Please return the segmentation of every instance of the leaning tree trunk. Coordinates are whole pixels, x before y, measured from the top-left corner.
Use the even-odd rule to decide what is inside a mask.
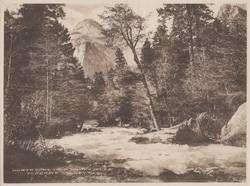
[[[153,102],[149,89],[144,73],[143,73],[141,65],[138,57],[136,52],[134,48],[132,48],[132,51],[134,55],[134,61],[135,61],[142,76],[142,82],[146,90],[147,96],[149,100],[149,108],[153,122],[154,127],[158,130],[162,130],[161,129],[158,123],[157,119],[155,115],[155,111]]]

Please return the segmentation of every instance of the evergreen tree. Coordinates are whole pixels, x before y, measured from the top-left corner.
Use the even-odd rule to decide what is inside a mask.
[[[153,85],[156,90],[156,94],[159,93],[158,77],[157,66],[158,65],[157,63],[154,49],[151,47],[151,43],[150,43],[147,38],[143,45],[141,51],[141,60],[142,66],[147,78],[152,85]]]
[[[62,7],[65,6],[62,4],[23,4],[18,11],[19,19],[19,24],[24,26],[24,28],[21,32],[22,36],[25,40],[26,42],[30,44],[37,38],[40,33],[40,31],[44,26],[45,22],[46,23],[52,27],[53,27],[53,23],[57,22],[57,18],[62,18],[66,15],[65,14]]]
[[[115,64],[116,70],[120,70],[125,69],[128,65],[125,58],[124,59],[124,55],[121,49],[119,48],[118,47],[115,53]]]
[[[25,40],[20,36],[20,32],[23,28],[23,26],[18,24],[18,20],[15,12],[10,13],[7,9],[4,13],[4,73],[4,109],[5,117],[12,117],[20,111],[20,101],[22,93],[22,82],[23,78],[20,69],[27,64],[26,62],[29,57],[27,54],[27,48],[25,44]],[[4,121],[7,122],[7,120]]]
[[[94,75],[94,81],[91,88],[91,93],[93,96],[95,100],[99,100],[100,96],[105,93],[106,84],[105,81],[103,72],[96,72]]]
[[[182,46],[185,49],[189,51],[189,56],[191,65],[193,62],[194,52],[194,48],[200,46],[200,39],[201,41],[200,33],[200,29],[205,26],[209,23],[209,21],[213,20],[212,13],[212,12],[206,4],[165,4],[163,8],[158,9],[158,13],[163,19],[172,20],[172,27],[171,36],[177,38],[180,42]]]
[[[17,87],[12,92],[19,95],[13,95],[13,100],[17,100],[16,105],[20,105],[16,114],[12,111],[6,112],[11,106],[5,106],[5,115],[6,115],[5,128],[6,132],[10,138],[25,138],[34,137],[54,136],[57,131],[73,130],[75,126],[69,126],[71,118],[82,121],[87,118],[89,104],[89,93],[83,72],[79,67],[76,60],[73,57],[73,47],[69,42],[69,35],[67,30],[59,23],[57,19],[63,17],[62,5],[31,4],[33,5],[22,5],[18,12],[19,15],[14,22],[9,20],[14,19],[6,12],[5,32],[6,46],[6,53],[15,51],[18,56],[23,56],[12,62],[12,66],[16,68],[15,73],[10,74],[13,78],[5,78],[6,91],[8,84],[13,85],[7,80],[21,77],[16,81]],[[11,45],[10,29],[12,34],[15,32],[16,41],[18,41],[18,45]],[[5,62],[7,68],[10,60],[6,58]],[[20,46],[19,43],[24,45],[24,51]],[[20,86],[21,94],[17,91]],[[29,135],[29,132],[33,133],[35,135]],[[19,27],[12,27],[17,24]],[[6,92],[10,95],[10,90]],[[7,120],[11,120],[11,122],[6,122]],[[21,53],[23,50],[24,54]],[[6,124],[11,123],[11,125]]]
[[[161,17],[161,20],[170,20],[172,23],[172,29],[167,38],[165,46],[160,46],[158,40],[159,42],[159,33],[155,39],[156,43],[155,45],[158,51],[160,47],[164,51],[161,53],[166,53],[169,55],[159,55],[161,60],[165,60],[167,68],[166,74],[168,74],[166,78],[166,84],[167,99],[169,106],[168,110],[168,114],[175,115],[173,120],[176,120],[176,116],[180,117],[183,119],[187,116],[191,116],[195,117],[195,115],[190,108],[185,109],[182,105],[188,105],[187,100],[183,99],[191,85],[187,86],[183,86],[187,79],[194,83],[196,81],[193,79],[189,79],[193,74],[196,78],[204,72],[201,70],[197,71],[201,66],[202,56],[198,57],[198,53],[201,54],[204,36],[202,36],[203,29],[209,25],[214,19],[211,11],[206,4],[165,4],[164,8],[158,9],[158,12]],[[162,34],[164,38],[164,32],[161,31]],[[195,95],[191,93],[191,97]]]
[[[189,93],[193,95],[193,98],[204,102],[202,103],[199,109],[206,110],[218,115],[223,112],[225,114],[228,106],[233,110],[245,101],[245,89],[246,55],[246,36],[244,31],[246,28],[246,14],[244,14],[244,10],[240,10],[241,13],[235,17],[238,27],[242,28],[240,32],[235,33],[233,32],[235,23],[231,25],[225,21],[229,18],[219,18],[225,22],[222,22],[217,19],[212,23],[202,29],[200,33],[202,38],[201,43],[202,48],[196,49],[196,52],[193,68],[192,74],[190,68],[188,70],[187,88],[186,89]],[[234,19],[229,21],[234,23]],[[240,44],[235,40],[240,40]],[[236,69],[241,68],[240,72]],[[228,101],[228,105],[224,104]],[[239,102],[236,104],[232,102]]]
[[[185,71],[189,62],[189,52],[183,49],[182,41],[169,33],[165,24],[165,17],[160,19],[161,23],[154,35],[153,41],[152,48],[155,58],[151,66],[151,73],[153,72],[151,80],[156,90],[156,95],[155,99],[156,103],[156,109],[159,120],[161,123],[161,125],[170,126],[177,123],[182,121],[185,117],[182,111],[181,106],[183,104],[184,98],[183,81],[185,77]],[[145,51],[146,54],[151,53]]]
[[[26,65],[29,58],[27,51],[26,41],[25,41],[20,33],[24,28],[24,26],[19,24],[17,14],[15,11],[10,13],[7,9],[4,13],[4,132],[5,140],[7,140],[14,136],[20,131],[20,126],[18,129],[18,121],[15,120],[19,117],[21,117],[20,114],[22,108],[21,103],[21,98],[23,94],[23,82],[24,80],[21,68]],[[27,129],[32,128],[31,126]],[[20,136],[19,134],[15,136]]]
[[[150,64],[152,64],[154,62],[155,58],[154,50],[152,49],[151,44],[148,40],[147,38],[143,45],[142,49],[142,53],[141,60],[144,66],[150,66]]]
[[[82,123],[89,118],[88,116],[90,109],[90,96],[89,98],[90,93],[87,87],[87,83],[83,71],[79,66],[68,63],[64,68],[57,71],[54,78],[53,93],[54,93],[52,105],[52,116],[51,121],[53,125],[60,127],[61,132],[66,131],[75,131],[76,127],[76,123],[74,122]]]
[[[108,71],[107,78],[107,88],[110,89],[116,89],[117,87],[116,82],[115,84],[116,73],[114,69],[112,68]]]

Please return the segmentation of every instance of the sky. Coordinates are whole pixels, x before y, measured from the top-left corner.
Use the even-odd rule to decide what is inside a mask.
[[[111,6],[115,3],[120,3],[124,2],[129,4],[132,9],[138,14],[142,16],[147,18],[147,28],[146,32],[151,32],[155,31],[158,25],[157,21],[158,19],[158,15],[156,9],[163,7],[163,3],[168,1],[164,0],[133,0],[135,1],[129,0],[105,0],[107,1],[99,0],[94,0],[90,1],[84,0],[79,3],[74,2],[69,4],[67,0],[64,9],[66,14],[65,18],[61,22],[71,31],[75,27],[77,23],[85,19],[92,19],[100,23],[102,23],[98,15],[103,12],[106,6]],[[4,9],[15,10],[20,6],[21,1],[15,0],[4,0]],[[214,5],[210,5],[210,9],[215,12],[215,16],[216,15],[220,7],[223,3],[217,3]],[[33,1],[36,2],[38,1]]]
[[[93,19],[98,22],[100,23],[103,21],[99,18],[98,14],[101,14],[104,10],[106,5],[107,6],[111,6],[114,4],[97,4],[91,3],[93,4],[67,4],[64,8],[66,15],[65,19],[60,21],[70,30],[71,30],[73,29],[77,23],[85,19]],[[163,5],[162,1],[158,1],[156,0],[154,1],[148,1],[146,4],[142,4],[142,1],[137,1],[131,2],[129,3],[131,8],[138,14],[142,16],[147,18],[147,31],[150,32],[155,31],[158,25],[157,21],[158,19],[158,14],[156,10],[159,8],[163,7]],[[221,3],[216,3],[218,4],[212,5],[210,6],[211,10],[212,10],[216,13],[214,14],[216,15],[220,7]]]

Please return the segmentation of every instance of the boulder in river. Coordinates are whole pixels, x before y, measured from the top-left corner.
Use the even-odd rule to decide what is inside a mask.
[[[195,119],[191,118],[189,120],[185,122],[181,125],[176,133],[175,140],[176,142],[181,143],[187,144],[196,143],[210,142],[211,141],[209,138],[209,128],[210,130],[213,126],[214,121],[212,119],[206,112],[202,113]]]
[[[148,137],[137,136],[139,137],[135,136],[137,137],[133,137],[128,141],[130,142],[134,142],[138,144],[147,144],[151,143]]]
[[[95,127],[87,126],[83,126],[81,130],[82,133],[97,132],[101,132],[103,131]]]
[[[222,127],[221,132],[221,141],[223,144],[241,147],[246,147],[246,122],[247,124],[246,115],[246,103],[243,103],[238,109],[226,125]]]

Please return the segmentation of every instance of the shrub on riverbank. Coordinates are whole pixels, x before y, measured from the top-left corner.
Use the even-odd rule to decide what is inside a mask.
[[[65,149],[61,146],[55,145],[51,147],[48,147],[45,142],[41,141],[21,141],[17,142],[11,142],[5,145],[4,154],[4,178],[5,182],[15,182],[15,180],[22,181],[21,178],[23,179],[26,177],[13,173],[13,169],[24,169],[31,168],[29,169],[40,168],[51,168],[65,165],[66,161],[70,160],[79,159],[83,158],[84,154],[72,149]]]

